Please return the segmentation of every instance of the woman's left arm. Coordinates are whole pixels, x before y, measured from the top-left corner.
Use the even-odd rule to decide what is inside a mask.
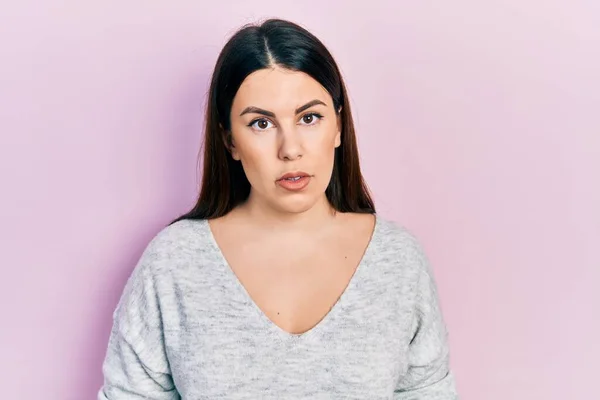
[[[394,400],[459,400],[454,379],[449,366],[448,334],[440,307],[437,289],[428,260],[420,246],[416,242],[417,258],[420,264],[419,277],[416,286],[416,290],[412,336],[408,353],[408,369],[405,375],[401,377],[394,392]]]

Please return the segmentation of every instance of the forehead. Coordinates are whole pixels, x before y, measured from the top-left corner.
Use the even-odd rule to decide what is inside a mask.
[[[298,107],[316,98],[331,106],[332,102],[330,95],[316,80],[307,74],[276,67],[256,71],[248,76],[242,83],[236,94],[232,107],[235,110],[244,108],[248,106],[254,106],[274,111],[278,110],[285,111],[294,110]]]

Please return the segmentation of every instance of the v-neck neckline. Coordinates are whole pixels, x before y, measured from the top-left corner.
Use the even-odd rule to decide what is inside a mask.
[[[364,266],[369,258],[373,250],[375,240],[378,235],[380,221],[376,214],[373,214],[374,218],[374,225],[367,245],[348,283],[336,301],[326,314],[314,325],[306,331],[301,333],[292,333],[282,328],[267,316],[250,295],[247,289],[243,284],[230,266],[217,241],[207,220],[203,221],[204,228],[209,239],[210,244],[214,253],[218,255],[219,265],[231,281],[241,295],[268,331],[285,343],[301,341],[304,341],[316,335],[334,320],[341,310],[345,299],[354,292],[356,286],[365,268]]]

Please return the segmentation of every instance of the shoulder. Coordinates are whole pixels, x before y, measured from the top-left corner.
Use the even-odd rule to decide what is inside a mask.
[[[194,264],[196,248],[202,247],[203,227],[206,221],[196,221],[187,220],[179,221],[161,229],[155,234],[147,244],[130,274],[117,306],[113,314],[113,318],[123,333],[127,335],[144,335],[149,331],[144,329],[144,324],[156,324],[160,316],[159,298],[172,295],[172,288],[180,283],[181,279],[189,276],[188,266]]]
[[[142,254],[139,264],[141,268],[149,269],[153,273],[158,273],[184,263],[188,263],[192,260],[208,252],[212,249],[210,233],[207,220],[180,220],[161,229],[149,241]]]
[[[148,250],[155,253],[167,253],[184,249],[188,247],[193,247],[208,240],[206,233],[207,224],[207,220],[180,220],[161,229],[151,240],[148,245]]]
[[[205,266],[209,267],[215,259],[215,248],[211,243],[210,231],[206,220],[182,220],[162,228],[150,239],[129,276],[121,302],[126,302],[130,299],[140,298],[140,293],[155,293],[151,295],[160,297],[166,293],[172,293],[172,288],[188,281],[190,277],[197,276],[197,272]]]
[[[377,221],[376,230],[373,236],[373,245],[376,250],[374,256],[378,261],[389,269],[391,273],[401,273],[405,276],[407,275],[415,277],[415,278],[423,273],[429,273],[429,263],[422,243],[415,233],[402,224],[377,215]]]
[[[374,241],[377,241],[390,251],[403,254],[423,253],[423,247],[421,242],[414,232],[402,224],[380,216],[377,216],[377,231],[373,238]]]

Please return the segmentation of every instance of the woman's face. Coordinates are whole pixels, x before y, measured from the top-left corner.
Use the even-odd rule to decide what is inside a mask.
[[[335,148],[340,147],[340,120],[334,109],[332,98],[319,83],[307,74],[276,67],[272,69],[263,69],[250,74],[241,85],[233,101],[231,113],[231,153],[233,158],[240,161],[251,186],[250,201],[258,201],[281,212],[296,213],[306,211],[318,202],[325,199],[325,191],[330,181],[333,169]]]

